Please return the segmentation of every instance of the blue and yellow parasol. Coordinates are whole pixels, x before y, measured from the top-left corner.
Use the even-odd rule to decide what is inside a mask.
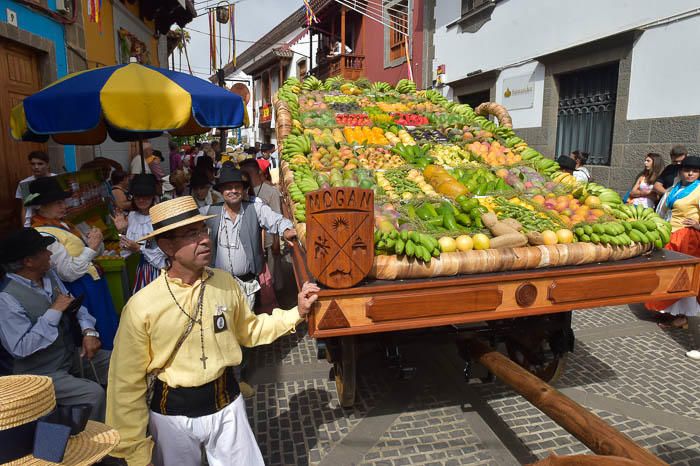
[[[155,137],[166,131],[175,136],[186,136],[204,133],[212,128],[234,128],[242,126],[245,110],[241,97],[202,79],[179,72],[133,63],[81,71],[67,76],[24,100],[12,109],[10,122],[12,136],[18,140],[44,142],[50,137],[60,144],[95,145],[104,142],[108,134],[114,141],[135,141]]]

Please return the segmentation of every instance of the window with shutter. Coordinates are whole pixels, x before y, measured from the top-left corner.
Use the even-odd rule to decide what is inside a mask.
[[[399,62],[406,58],[406,35],[400,32],[408,32],[409,16],[409,0],[384,0],[385,17],[390,25],[391,23],[391,28],[385,28],[388,32],[388,40],[385,44],[385,55],[389,63]]]
[[[559,91],[556,156],[568,154],[576,150],[590,153],[587,164],[598,165],[610,165],[610,160],[615,110],[619,63],[614,63],[558,76]]]

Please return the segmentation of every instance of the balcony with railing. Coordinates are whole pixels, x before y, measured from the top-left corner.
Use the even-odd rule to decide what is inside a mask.
[[[364,56],[350,53],[345,53],[337,55],[330,56],[311,70],[311,74],[322,80],[324,80],[330,77],[341,76],[348,80],[354,80],[358,79],[364,75]]]

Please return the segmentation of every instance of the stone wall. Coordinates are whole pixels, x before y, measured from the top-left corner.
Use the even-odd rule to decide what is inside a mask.
[[[552,55],[541,59],[546,65],[543,105],[542,126],[537,128],[516,128],[517,133],[522,137],[534,148],[546,155],[552,157],[561,154],[555,154],[558,104],[559,99],[557,75],[615,61],[619,63],[618,85],[610,166],[588,166],[594,181],[606,185],[624,194],[632,185],[638,173],[642,170],[644,157],[649,152],[659,152],[668,164],[670,150],[673,145],[682,144],[688,148],[690,154],[700,155],[700,115],[684,117],[626,120],[631,70],[632,40],[623,40],[621,44],[591,44]]]

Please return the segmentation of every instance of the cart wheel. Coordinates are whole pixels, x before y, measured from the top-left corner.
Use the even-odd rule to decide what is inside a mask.
[[[539,336],[531,335],[527,336],[510,337],[506,341],[506,348],[509,358],[525,369],[532,373],[545,382],[553,385],[560,377],[564,371],[568,357],[568,352],[559,354],[552,352],[546,339]]]
[[[354,337],[342,337],[340,340],[340,357],[334,361],[334,372],[336,388],[341,406],[344,408],[350,408],[354,405],[356,390],[356,346]]]

